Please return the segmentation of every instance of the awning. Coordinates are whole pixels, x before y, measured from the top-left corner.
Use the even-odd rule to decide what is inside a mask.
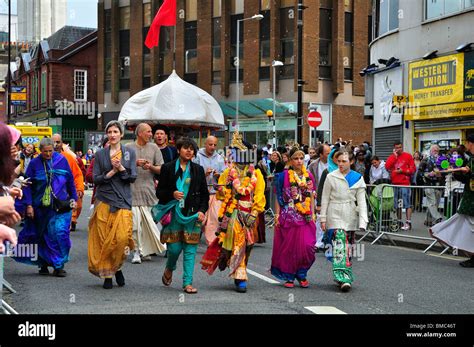
[[[243,117],[252,118],[260,116],[265,115],[268,110],[273,110],[273,98],[267,98],[265,99],[243,100],[239,101],[239,117]],[[277,116],[288,116],[296,114],[297,112],[296,102],[282,103],[277,101],[275,104]],[[219,104],[221,108],[224,115],[229,118],[235,118],[236,114],[236,101],[220,101]]]

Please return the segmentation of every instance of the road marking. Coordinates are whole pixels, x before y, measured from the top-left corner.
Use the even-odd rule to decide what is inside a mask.
[[[441,258],[449,260],[459,261],[457,262],[463,261],[468,259],[470,258],[464,257],[455,256],[449,255],[445,255],[433,254],[430,252],[426,253],[430,256]]]
[[[310,306],[304,308],[316,314],[337,314],[341,315],[343,314],[347,314],[347,313],[340,310],[335,307],[329,306]]]
[[[252,275],[267,282],[271,284],[279,284],[281,283],[270,278],[253,271],[247,268],[247,270],[248,274]]]
[[[458,261],[458,262],[469,259],[469,258],[465,257],[449,255],[449,254],[440,255],[435,253],[436,252],[428,251],[429,252],[425,253],[427,255],[444,259],[449,260]],[[411,252],[423,254],[423,252],[419,249],[415,249],[407,248],[400,246],[386,245],[382,245],[380,246],[399,250],[409,251]]]

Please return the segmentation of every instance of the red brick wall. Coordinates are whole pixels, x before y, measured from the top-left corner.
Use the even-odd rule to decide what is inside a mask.
[[[332,113],[333,128],[332,137],[334,140],[340,137],[347,141],[352,139],[354,144],[359,144],[364,141],[368,141],[372,142],[372,120],[364,120],[363,115],[363,107],[355,106],[351,106],[335,105],[334,103]]]

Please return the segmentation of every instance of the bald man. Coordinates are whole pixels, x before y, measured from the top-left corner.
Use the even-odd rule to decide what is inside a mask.
[[[132,264],[139,264],[144,260],[151,260],[150,254],[162,253],[167,247],[160,242],[160,232],[153,220],[151,212],[152,207],[158,203],[155,192],[154,179],[154,175],[160,173],[162,163],[164,163],[162,154],[158,146],[154,143],[150,142],[152,138],[152,129],[147,123],[140,123],[135,130],[136,141],[125,146],[135,149],[137,160],[137,177],[135,181],[131,186],[132,190],[133,237],[136,248],[133,253]]]
[[[82,210],[82,203],[84,192],[84,178],[83,173],[79,166],[77,162],[77,157],[75,153],[67,146],[63,144],[62,138],[60,134],[55,134],[51,137],[54,143],[54,147],[55,151],[65,156],[71,169],[74,179],[74,181],[78,197],[76,209],[73,210],[72,216],[71,227],[71,231],[76,231],[77,222]]]
[[[206,214],[206,218],[203,224],[204,232],[207,244],[209,245],[216,237],[216,233],[219,227],[218,218],[218,213],[222,203],[222,201],[216,199],[216,191],[213,185],[217,183],[220,175],[225,169],[224,158],[216,152],[218,140],[215,136],[209,136],[205,142],[205,147],[198,152],[194,161],[196,163],[200,165],[204,168],[210,196],[209,204],[209,208]]]

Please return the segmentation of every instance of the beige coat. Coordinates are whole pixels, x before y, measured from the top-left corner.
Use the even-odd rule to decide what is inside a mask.
[[[348,231],[355,231],[361,228],[366,229],[368,222],[366,198],[365,196],[366,186],[363,177],[350,188],[343,174],[338,169],[328,175],[324,184],[321,208],[321,222],[326,222],[326,229],[342,229]]]

